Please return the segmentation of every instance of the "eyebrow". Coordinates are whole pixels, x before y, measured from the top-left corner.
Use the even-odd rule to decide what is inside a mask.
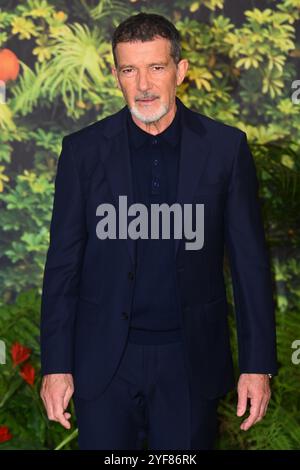
[[[168,65],[168,62],[162,61],[156,61],[158,62],[154,62],[146,65],[149,65],[147,66],[162,65],[166,65],[164,66]],[[119,66],[119,70],[123,69],[124,68],[133,68],[136,66],[129,64],[124,64],[126,65],[121,65]]]

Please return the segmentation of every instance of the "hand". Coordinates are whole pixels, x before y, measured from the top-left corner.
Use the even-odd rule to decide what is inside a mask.
[[[250,415],[241,423],[240,429],[246,431],[253,425],[260,421],[265,416],[271,395],[269,380],[270,380],[267,374],[253,374],[244,373],[246,374],[241,374],[238,383],[238,393],[237,416],[243,416],[247,408],[247,399],[250,398]]]
[[[40,394],[46,409],[49,420],[58,421],[65,429],[70,429],[71,425],[69,421],[71,414],[65,411],[68,405],[70,399],[74,391],[73,378],[71,374],[60,373],[58,374],[48,374],[43,377]]]

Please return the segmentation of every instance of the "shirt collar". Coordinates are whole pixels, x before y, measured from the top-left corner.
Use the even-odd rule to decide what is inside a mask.
[[[147,132],[142,129],[134,122],[131,114],[127,105],[127,118],[129,134],[129,138],[133,145],[137,148],[141,146],[146,142],[150,143],[154,139],[163,140],[168,143],[172,146],[175,147],[178,142],[180,136],[181,122],[181,117],[180,108],[177,104],[176,112],[174,117],[170,125],[162,132],[156,135],[153,135]]]

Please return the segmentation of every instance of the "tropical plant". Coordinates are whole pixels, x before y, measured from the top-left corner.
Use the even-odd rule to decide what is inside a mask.
[[[113,64],[110,41],[112,29],[128,16],[142,10],[162,14],[170,18],[182,34],[183,56],[191,63],[186,78],[176,93],[188,107],[246,131],[256,163],[263,214],[272,263],[280,361],[280,375],[273,380],[273,398],[267,418],[247,433],[241,433],[238,428],[239,419],[234,417],[235,393],[229,394],[222,402],[220,410],[222,432],[218,447],[249,449],[259,448],[294,449],[299,441],[299,401],[296,388],[299,381],[299,369],[290,360],[292,339],[300,338],[297,316],[299,311],[299,196],[300,106],[291,99],[300,53],[296,37],[296,29],[300,16],[300,0],[266,0],[267,8],[254,1],[251,9],[244,11],[244,20],[238,26],[227,14],[230,0],[177,0],[171,3],[162,1],[76,0],[72,2],[47,0],[2,0],[0,11],[0,99],[5,90],[6,102],[0,104],[0,208],[1,226],[0,249],[1,262],[0,281],[0,339],[5,339],[9,353],[6,366],[0,365],[0,448],[76,448],[76,431],[69,433],[47,420],[37,392],[40,383],[39,370],[39,305],[44,263],[49,240],[49,226],[53,201],[54,179],[63,136],[117,111],[124,105],[123,95],[115,84],[110,68]],[[231,306],[231,327],[235,361],[237,360],[232,293],[228,264],[225,263],[226,279]],[[14,367],[11,346],[31,349],[30,357]]]

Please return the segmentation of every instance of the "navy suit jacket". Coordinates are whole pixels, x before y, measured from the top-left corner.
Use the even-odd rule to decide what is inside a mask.
[[[176,96],[176,102],[182,111],[181,155],[176,203],[204,203],[204,246],[199,250],[185,250],[185,238],[175,240],[177,297],[180,307],[184,341],[185,359],[192,389],[204,397],[212,398],[223,395],[235,386],[235,381],[228,325],[228,301],[226,295],[223,270],[224,248],[228,253],[233,284],[240,372],[277,374],[275,321],[270,268],[258,196],[258,183],[254,162],[244,132],[192,111]],[[119,195],[126,195],[128,207],[133,203],[133,187],[125,117],[127,104],[118,112],[64,137],[55,180],[55,191],[50,233],[50,241],[44,272],[41,311],[41,357],[42,375],[54,373],[73,373],[75,392],[78,396],[89,399],[97,396],[105,390],[114,375],[125,347],[129,328],[135,277],[135,242],[132,238],[99,240],[96,233],[96,226],[100,219],[96,214],[96,207],[102,203],[113,203],[118,214]]]

